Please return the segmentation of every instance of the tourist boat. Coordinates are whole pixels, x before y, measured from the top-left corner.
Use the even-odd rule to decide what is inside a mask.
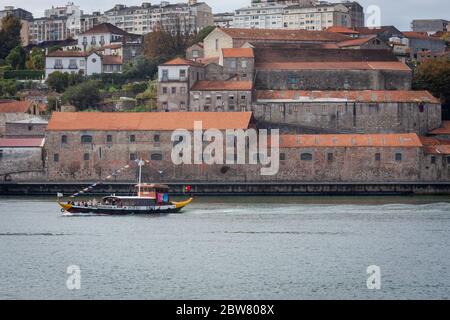
[[[113,215],[146,214],[177,213],[187,205],[192,202],[193,197],[181,202],[170,201],[169,196],[169,186],[161,184],[151,184],[141,183],[141,169],[142,163],[139,163],[139,181],[136,186],[137,190],[137,196],[117,196],[113,195],[104,197],[99,201],[95,199],[87,201],[74,201],[62,202],[59,194],[58,197],[58,202],[61,207],[61,212],[76,213],[87,213]]]

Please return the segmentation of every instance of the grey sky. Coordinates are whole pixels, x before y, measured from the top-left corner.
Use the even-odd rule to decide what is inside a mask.
[[[372,5],[378,5],[381,9],[381,20],[383,25],[395,25],[401,30],[409,30],[411,20],[418,18],[440,18],[450,20],[450,0],[358,0],[365,7]],[[17,7],[21,7],[30,11],[37,17],[42,16],[45,9],[55,5],[63,5],[68,1],[62,0],[1,0],[2,5],[11,5]],[[123,3],[129,5],[136,5],[144,2],[159,3],[161,0],[70,0],[79,5],[87,13],[98,10],[103,11],[111,8],[117,3]],[[226,11],[231,11],[250,4],[250,0],[205,0],[213,9],[214,13]],[[182,2],[184,0],[170,0],[171,3]],[[330,2],[339,2],[334,0]]]

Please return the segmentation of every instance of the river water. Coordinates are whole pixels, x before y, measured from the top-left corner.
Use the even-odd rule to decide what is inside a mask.
[[[10,198],[0,197],[0,299],[7,299],[241,299],[450,299],[450,197],[200,197],[180,214],[157,216],[62,216],[54,200],[47,198]],[[367,266],[375,265],[380,268],[380,290],[369,290],[367,286]],[[81,289],[69,290],[66,285],[68,277],[67,268],[72,265],[79,267]]]

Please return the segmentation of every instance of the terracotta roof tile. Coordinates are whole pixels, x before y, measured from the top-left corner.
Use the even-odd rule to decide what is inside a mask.
[[[345,47],[358,46],[362,45],[370,41],[375,38],[376,38],[376,35],[372,35],[372,36],[360,38],[356,39],[348,40],[341,42],[337,43],[337,46],[341,48]]]
[[[186,65],[195,66],[201,66],[201,64],[194,61],[185,59],[180,57],[177,57],[173,59],[166,62],[161,65],[166,66],[182,66]]]
[[[226,48],[222,49],[223,58],[254,58],[253,48]]]
[[[92,34],[110,33],[115,34],[124,35],[128,35],[129,33],[109,23],[103,23],[98,25],[97,25],[81,34],[81,35]]]
[[[317,147],[421,147],[423,146],[417,134],[413,133],[409,133],[405,134],[330,134],[308,135],[280,135],[280,148]]]
[[[405,31],[407,32],[402,32],[403,34],[406,38],[415,39],[422,39],[431,40],[442,41],[441,39],[437,38],[431,37],[425,32],[415,32]]]
[[[434,137],[422,136],[419,137],[424,146],[428,146],[445,145],[450,145],[450,140],[439,139]]]
[[[255,68],[262,70],[387,70],[408,71],[412,71],[407,65],[400,61],[394,62],[378,62],[374,61],[368,62],[339,62],[334,62],[264,62],[256,63]]]
[[[2,100],[4,101],[0,101],[0,113],[26,113],[34,103],[34,102],[30,100],[26,101],[6,100]]]
[[[449,135],[450,133],[450,121],[442,121],[442,123],[441,127],[436,129],[430,132],[433,134],[444,134]]]
[[[43,146],[44,138],[0,138],[0,147],[4,147],[2,148],[8,147],[12,148],[16,147],[20,147],[24,148],[29,147],[41,147]]]
[[[362,102],[375,102],[379,103],[386,102],[424,102],[440,104],[439,100],[433,96],[427,91],[409,91],[405,90],[389,91],[373,91],[369,90],[357,91],[312,91],[290,90],[260,90],[256,92],[257,100],[261,102],[265,100],[277,100],[297,102],[322,101],[329,101]]]
[[[258,40],[294,41],[343,41],[349,37],[342,34],[324,31],[293,30],[273,29],[254,29],[232,28],[218,28],[223,32],[235,39]]]
[[[103,55],[102,58],[102,63],[105,65],[119,65],[123,64],[122,57],[113,55]]]
[[[191,91],[206,91],[210,90],[217,91],[231,91],[235,90],[240,91],[249,91],[253,89],[253,81],[219,81],[214,81],[197,81],[191,89]]]
[[[450,155],[450,145],[437,145],[433,146],[428,146],[424,147],[424,153],[429,154],[437,154]]]
[[[47,57],[85,57],[89,55],[90,54],[86,52],[69,50],[67,51],[58,50],[47,54]]]
[[[359,32],[355,30],[348,28],[340,26],[334,26],[327,28],[326,31],[335,33],[352,34],[359,34]]]
[[[150,112],[146,113],[102,112],[54,112],[48,124],[47,131],[75,131],[86,130],[99,131],[103,130],[108,131],[150,131],[154,130],[169,131],[181,129],[193,130],[194,121],[203,121],[203,129],[215,128],[220,130],[227,129],[244,129],[249,127],[252,117],[252,112]]]

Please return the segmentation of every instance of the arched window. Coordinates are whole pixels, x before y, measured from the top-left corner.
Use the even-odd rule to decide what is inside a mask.
[[[161,161],[162,159],[162,154],[160,153],[152,153],[150,158],[152,159],[150,160]]]
[[[66,144],[67,142],[67,136],[66,135],[62,135],[61,138],[61,142],[62,144]]]
[[[307,161],[311,161],[312,159],[312,154],[310,153],[301,153],[300,158],[302,159],[300,160]]]
[[[90,135],[82,135],[81,138],[81,143],[92,143],[93,139],[92,141],[92,136]]]

